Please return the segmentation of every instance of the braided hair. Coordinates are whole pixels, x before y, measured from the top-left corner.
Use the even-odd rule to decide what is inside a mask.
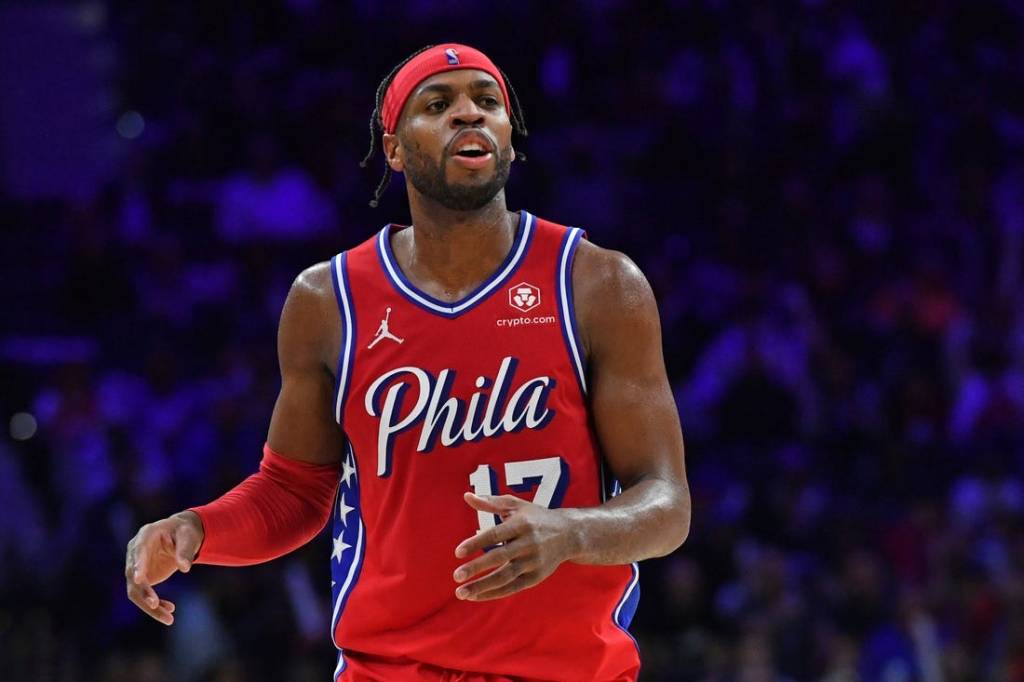
[[[376,150],[376,135],[378,128],[383,134],[383,125],[381,121],[381,112],[385,95],[395,76],[404,65],[421,53],[435,46],[428,45],[413,53],[396,65],[378,85],[375,98],[375,107],[371,115],[369,123],[370,133],[370,144],[368,152],[359,165],[364,168],[372,158]],[[517,95],[508,77],[500,67],[496,67],[501,75],[508,91],[511,96],[511,121],[515,132],[524,137],[528,134],[522,109]],[[368,203],[371,207],[376,208],[382,195],[388,186],[392,172],[390,166],[385,162],[384,173],[374,193],[374,198]],[[516,158],[522,161],[526,161],[526,155],[520,152],[516,152]]]

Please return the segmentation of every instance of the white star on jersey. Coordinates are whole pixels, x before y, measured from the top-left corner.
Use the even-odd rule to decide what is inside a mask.
[[[340,531],[336,537],[332,537],[333,547],[330,560],[336,560],[340,566],[343,562],[343,555],[346,550],[354,546],[345,541],[346,533],[354,533],[348,537],[354,540],[356,536],[352,529],[347,528],[347,518],[350,513],[357,511],[357,507],[347,504],[346,495],[352,495],[358,505],[358,477],[353,454],[350,450],[344,458],[342,465],[343,467],[339,485],[340,489],[337,504],[337,517],[341,522],[341,527],[335,527]],[[361,523],[357,512],[357,521],[352,528],[357,528],[361,534]],[[357,562],[361,560],[357,555],[353,560]],[[332,579],[332,588],[338,584]]]
[[[350,485],[350,478],[356,474],[355,467],[351,460],[351,456],[347,456],[343,463],[343,472],[341,480],[344,485]]]
[[[350,512],[354,510],[355,508],[347,505],[345,499],[345,494],[343,493],[340,498],[338,510],[339,517],[344,525],[347,525],[347,516]]]
[[[332,559],[336,559],[340,564],[342,557],[342,553],[352,546],[343,541],[343,534],[339,534],[339,536],[333,539],[333,549],[331,557]]]

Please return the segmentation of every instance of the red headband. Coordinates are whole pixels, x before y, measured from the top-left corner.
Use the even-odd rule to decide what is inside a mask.
[[[499,70],[486,55],[472,47],[455,43],[448,43],[435,46],[420,53],[405,64],[394,77],[384,97],[381,112],[381,121],[385,132],[389,134],[394,133],[404,105],[416,86],[424,80],[438,73],[460,69],[478,69],[489,73],[498,83],[502,92],[506,110],[511,117],[508,94],[505,82]]]

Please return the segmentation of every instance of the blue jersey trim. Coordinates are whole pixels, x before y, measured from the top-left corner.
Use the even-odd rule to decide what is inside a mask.
[[[337,663],[333,675],[333,679],[337,682],[340,676],[345,670],[347,666],[347,662],[344,657],[344,652],[339,648]]]
[[[535,218],[526,211],[522,209],[516,238],[505,260],[495,273],[468,295],[456,302],[445,302],[430,296],[416,288],[405,276],[398,266],[393,254],[389,237],[392,225],[387,225],[378,233],[377,244],[378,255],[385,275],[401,295],[411,303],[425,309],[429,312],[449,318],[454,318],[471,309],[485,300],[487,296],[511,276],[523,261],[531,243]]]
[[[336,496],[332,516],[334,520],[332,538],[336,535],[341,541],[355,540],[347,544],[354,550],[347,560],[343,549],[339,560],[332,555],[331,560],[333,610],[331,620],[331,638],[339,652],[338,666],[335,671],[335,678],[343,671],[345,666],[343,651],[336,638],[338,623],[360,576],[366,549],[366,532],[361,513],[358,462],[350,441],[346,446],[342,472],[348,469],[349,475],[342,475]],[[341,510],[341,502],[344,495],[348,513],[343,517]]]
[[[560,246],[556,287],[558,298],[562,336],[575,372],[580,389],[585,397],[587,393],[586,367],[578,332],[573,298],[572,277],[572,265],[576,247],[584,234],[582,229],[574,227],[567,230]]]
[[[640,594],[639,581],[639,565],[634,561],[631,565],[631,578],[611,617],[616,626],[628,635],[639,653],[639,645],[628,629],[635,614],[639,601]]]
[[[343,424],[344,406],[347,396],[355,354],[353,346],[356,335],[356,320],[352,309],[349,279],[347,269],[347,252],[343,252],[332,258],[332,280],[342,322],[342,336],[340,344],[335,386],[335,417],[338,424]]]

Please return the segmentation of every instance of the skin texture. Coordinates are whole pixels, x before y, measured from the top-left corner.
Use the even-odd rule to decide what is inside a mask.
[[[466,502],[472,508],[499,514],[504,522],[463,542],[456,549],[456,557],[478,556],[457,568],[453,576],[457,583],[478,576],[457,589],[456,597],[481,601],[503,597],[541,582],[564,560],[587,564],[622,564],[670,553],[685,540],[690,524],[690,498],[685,475],[681,428],[665,370],[661,346],[660,324],[654,296],[641,271],[625,256],[581,240],[573,267],[574,302],[582,341],[590,370],[589,395],[594,424],[606,461],[624,489],[620,495],[595,508],[550,510],[509,495],[481,498],[467,493]],[[500,547],[479,555],[482,548],[501,543]]]
[[[572,271],[577,322],[589,369],[589,399],[597,435],[611,471],[623,486],[623,493],[598,507],[585,509],[548,509],[513,496],[478,496],[466,492],[467,513],[477,509],[499,514],[504,522],[462,542],[452,551],[465,561],[454,573],[452,587],[459,599],[484,600],[500,598],[539,583],[566,560],[587,564],[621,564],[667,554],[681,545],[689,533],[691,505],[684,464],[684,447],[678,416],[665,372],[659,318],[653,293],[642,273],[625,255],[581,241]],[[393,171],[404,172],[414,228],[398,232],[391,243],[400,268],[415,286],[437,298],[454,302],[473,290],[497,269],[512,246],[519,214],[506,210],[502,162],[515,158],[511,143],[512,128],[498,84],[485,72],[465,69],[438,74],[420,84],[407,102],[395,134],[383,136],[384,154]],[[268,438],[272,450],[314,464],[340,464],[345,439],[333,416],[333,383],[342,325],[334,298],[328,262],[309,267],[292,283],[279,325],[278,350],[282,387],[272,414]],[[195,513],[183,512],[142,527],[127,547],[125,572],[128,596],[144,611],[164,624],[172,624],[174,605],[152,589],[176,571],[187,572],[203,540],[203,529]],[[469,131],[483,136],[494,148],[491,161],[481,169],[468,169],[451,160],[452,144]],[[478,207],[472,210],[458,210],[461,201]]]
[[[343,433],[334,420],[332,411],[335,364],[341,341],[341,318],[334,299],[329,262],[321,262],[303,271],[292,284],[282,311],[278,336],[278,353],[282,384],[272,415],[268,436],[271,448],[292,458],[316,464],[340,464],[344,443]],[[128,598],[150,616],[167,625],[173,624],[174,603],[158,598],[153,586],[165,580],[177,570],[188,572],[203,540],[203,529],[198,516],[192,512],[186,511],[142,527],[127,546],[125,574]]]

